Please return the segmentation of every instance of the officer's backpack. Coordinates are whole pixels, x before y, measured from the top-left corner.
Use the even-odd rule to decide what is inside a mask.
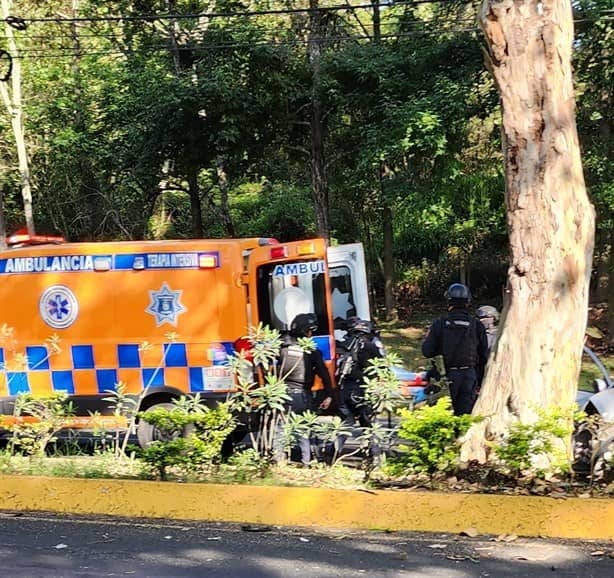
[[[476,324],[480,321],[471,316],[468,320],[462,319],[454,319],[450,317],[443,318],[443,356],[446,367],[450,368],[471,367],[475,367],[477,363],[477,328]]]

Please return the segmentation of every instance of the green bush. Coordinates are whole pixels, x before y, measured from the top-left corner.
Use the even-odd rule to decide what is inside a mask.
[[[433,406],[428,406],[412,411],[408,409],[402,409],[398,412],[401,418],[398,432],[400,456],[391,459],[386,469],[393,475],[402,475],[408,473],[426,473],[432,476],[437,471],[448,472],[454,469],[458,463],[460,447],[457,439],[466,433],[470,426],[480,419],[469,415],[455,416],[451,409],[451,401],[449,397],[443,397]]]
[[[517,476],[526,473],[533,473],[538,476],[542,476],[545,472],[556,473],[567,472],[570,468],[570,459],[564,449],[573,431],[573,410],[567,410],[560,408],[554,408],[548,411],[544,410],[537,410],[538,418],[533,424],[515,423],[509,428],[509,432],[501,442],[494,444],[494,451],[500,462],[498,466],[506,472]],[[546,463],[545,456],[551,456]]]
[[[74,413],[73,407],[65,392],[57,392],[49,395],[36,397],[29,393],[22,393],[18,395],[14,408],[14,422],[4,426],[12,434],[9,443],[10,453],[21,453],[27,455],[43,455],[50,442],[54,440],[57,433],[66,426],[66,422]]]
[[[158,432],[159,440],[153,442],[146,448],[139,450],[139,458],[162,480],[167,480],[169,468],[176,468],[181,475],[195,474],[220,460],[223,442],[236,426],[229,404],[223,403],[212,409],[193,402],[180,399],[173,408],[156,408],[139,414],[139,418],[154,426]]]

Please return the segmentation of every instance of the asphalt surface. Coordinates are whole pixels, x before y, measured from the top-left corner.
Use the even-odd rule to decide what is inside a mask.
[[[348,532],[222,524],[100,518],[0,512],[0,576],[8,578],[39,578],[124,576],[177,578],[181,577],[302,578],[367,576],[377,578],[435,577],[439,578],[498,577],[558,577],[607,578],[614,576],[614,542],[604,543],[514,538],[510,536],[508,541],[485,536],[473,537],[441,534]]]

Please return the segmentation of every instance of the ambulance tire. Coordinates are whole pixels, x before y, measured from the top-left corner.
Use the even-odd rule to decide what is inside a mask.
[[[169,441],[168,436],[164,436],[154,425],[150,424],[141,419],[137,425],[137,436],[138,442],[141,448],[146,448],[154,441]],[[145,413],[161,408],[164,409],[173,409],[175,406],[171,403],[157,403],[146,409]],[[178,432],[177,436],[172,436],[175,438],[182,434]]]

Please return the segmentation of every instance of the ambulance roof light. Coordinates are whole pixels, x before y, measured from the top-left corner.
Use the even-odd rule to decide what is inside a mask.
[[[312,241],[307,241],[309,242],[304,242],[299,245],[297,249],[297,254],[301,256],[308,255],[312,254],[316,252],[316,244]]]
[[[7,245],[14,247],[15,246],[50,244],[60,244],[65,242],[65,238],[58,236],[30,235],[25,232],[18,231],[17,233],[7,238]]]
[[[288,256],[288,247],[284,245],[277,245],[270,248],[270,259],[277,259],[284,258]]]
[[[258,241],[259,246],[264,246],[275,245],[280,244],[278,240],[274,238],[259,238]]]
[[[198,257],[198,264],[200,269],[206,269],[217,268],[219,265],[219,255],[216,253],[201,253]]]

